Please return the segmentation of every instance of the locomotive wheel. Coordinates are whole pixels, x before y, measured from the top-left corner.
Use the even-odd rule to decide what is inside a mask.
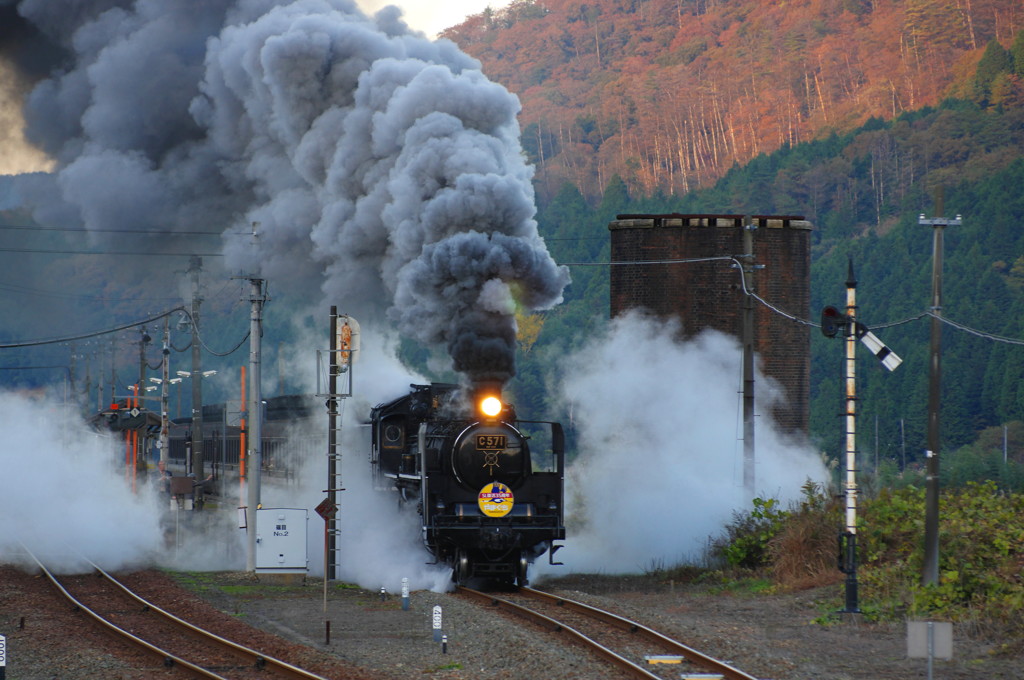
[[[460,549],[456,555],[453,574],[453,579],[457,585],[464,586],[470,578],[470,565],[468,556],[465,550]]]
[[[526,557],[525,553],[521,553],[516,568],[516,585],[519,587],[525,587],[529,585],[528,572],[529,563]]]

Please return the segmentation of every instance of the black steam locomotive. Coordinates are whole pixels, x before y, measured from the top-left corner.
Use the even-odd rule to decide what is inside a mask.
[[[484,386],[469,391],[452,384],[411,385],[411,393],[372,409],[372,462],[376,487],[397,492],[402,503],[414,504],[421,516],[424,544],[437,560],[453,567],[453,580],[461,585],[474,577],[526,585],[528,565],[548,551],[550,564],[558,547],[554,541],[563,539],[564,436],[560,423],[517,420],[514,408],[500,400],[500,388]]]

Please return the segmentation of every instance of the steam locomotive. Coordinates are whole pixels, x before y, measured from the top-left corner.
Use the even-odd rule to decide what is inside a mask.
[[[553,542],[565,538],[563,507],[564,467],[564,434],[559,422],[517,420],[514,407],[501,401],[500,386],[484,385],[468,390],[452,384],[435,383],[428,385],[412,385],[409,394],[378,406],[371,410],[372,443],[371,460],[376,488],[396,492],[401,504],[414,505],[422,520],[423,542],[437,561],[453,567],[453,581],[461,585],[473,577],[526,586],[528,566],[547,551],[551,565],[560,546]]]

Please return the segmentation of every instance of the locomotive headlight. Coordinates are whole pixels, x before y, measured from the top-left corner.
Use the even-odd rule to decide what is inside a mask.
[[[485,416],[493,418],[500,414],[503,406],[501,400],[493,396],[488,396],[481,400],[479,406],[480,410]]]

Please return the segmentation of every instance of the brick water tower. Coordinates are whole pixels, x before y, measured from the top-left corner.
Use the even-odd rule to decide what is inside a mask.
[[[809,319],[810,293],[810,223],[801,217],[772,216],[652,214],[648,215],[620,215],[609,224],[612,261],[635,263],[612,266],[610,282],[611,313],[613,317],[631,308],[644,308],[661,317],[676,316],[682,323],[684,336],[691,337],[710,327],[733,336],[742,343],[746,300],[737,263],[744,265],[748,285],[761,299],[782,311],[783,315],[754,300],[753,308],[752,345],[763,372],[781,385],[785,395],[770,415],[784,432],[807,434],[809,413],[810,327],[787,318],[786,314],[801,319]],[[682,263],[677,260],[734,257],[736,262],[718,259],[704,262]],[[742,257],[750,248],[753,258]],[[738,353],[737,372],[742,362]]]

